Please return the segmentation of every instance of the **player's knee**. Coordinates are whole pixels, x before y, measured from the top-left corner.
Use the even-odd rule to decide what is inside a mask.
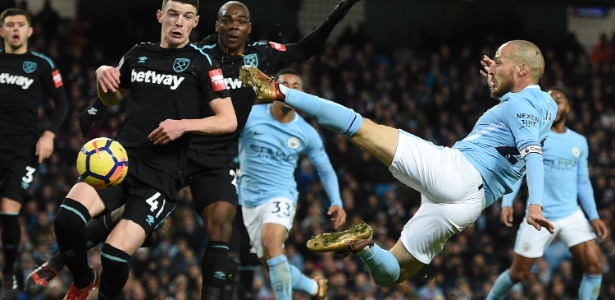
[[[54,222],[54,227],[55,231],[73,232],[85,226],[85,225],[89,220],[91,218],[87,209],[87,208],[80,203],[71,199],[66,198],[58,210]]]

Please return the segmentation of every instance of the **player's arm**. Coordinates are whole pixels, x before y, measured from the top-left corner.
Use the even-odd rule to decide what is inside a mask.
[[[339,3],[324,21],[315,29],[302,38],[299,42],[286,45],[290,48],[295,48],[299,57],[296,58],[297,61],[303,61],[308,59],[316,53],[324,45],[334,28],[347,14],[354,4],[361,0],[344,0]]]
[[[544,165],[542,153],[542,146],[540,140],[540,127],[543,126],[544,118],[534,106],[530,105],[529,101],[525,99],[512,99],[506,102],[507,108],[507,113],[505,117],[505,121],[513,134],[517,148],[522,157],[525,161],[526,171],[526,179],[529,193],[528,200],[528,205],[527,222],[538,230],[543,226],[553,234],[553,224],[546,219],[542,214],[542,205],[544,194]],[[516,97],[514,94],[508,97]]]
[[[308,139],[307,144],[306,153],[316,170],[327,194],[330,200],[330,206],[327,213],[332,216],[333,225],[335,230],[337,230],[346,222],[346,213],[344,209],[340,195],[340,191],[339,187],[338,178],[328,156],[325,151],[323,143],[317,132],[312,127],[311,130],[305,130]]]
[[[108,106],[112,106],[118,104],[128,94],[129,90],[125,88],[120,87],[120,78],[121,74],[119,68],[108,66],[100,66],[96,71],[96,75],[98,95],[104,105]]]
[[[50,95],[54,104],[54,109],[51,118],[51,122],[48,128],[43,133],[37,142],[36,147],[36,154],[38,157],[38,162],[42,164],[42,161],[50,156],[53,152],[54,147],[53,142],[61,126],[65,120],[69,110],[67,97],[64,89],[61,75],[58,69],[52,64],[48,70],[44,71],[42,78],[43,87]]]
[[[581,156],[577,168],[577,184],[578,196],[581,204],[597,235],[603,240],[608,236],[608,230],[604,223],[600,220],[595,201],[594,194],[589,175],[588,166],[588,147],[586,139],[585,143],[581,152]]]
[[[519,179],[512,187],[512,192],[503,196],[502,198],[501,221],[504,225],[508,227],[512,227],[513,223],[513,214],[514,212],[512,206],[513,202],[521,187],[524,178]]]
[[[91,105],[85,108],[79,115],[79,126],[83,137],[86,137],[89,130],[96,121],[102,118],[106,111],[106,106],[102,102],[101,98],[97,98],[95,102]]]
[[[224,98],[219,98],[212,100],[209,104],[214,114],[213,116],[207,117],[200,119],[184,119],[178,121],[183,123],[187,132],[205,135],[216,135],[233,133],[237,127],[237,122],[235,110],[230,97],[226,97]]]

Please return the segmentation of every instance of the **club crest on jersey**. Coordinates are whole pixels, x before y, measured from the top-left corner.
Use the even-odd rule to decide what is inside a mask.
[[[245,65],[249,65],[254,67],[258,67],[258,59],[257,54],[251,54],[243,56],[243,60]]]
[[[300,143],[298,138],[293,136],[294,137],[290,137],[287,142],[288,147],[290,147],[292,149],[296,149],[298,148]]]
[[[581,150],[577,147],[576,146],[572,148],[572,153],[576,158],[580,157],[581,153]]]
[[[24,61],[23,66],[23,68],[24,72],[28,73],[32,73],[36,70],[37,66],[37,63],[32,61]]]
[[[190,63],[190,59],[184,58],[176,58],[175,62],[174,60],[173,69],[174,71],[179,73],[185,71],[188,67]]]

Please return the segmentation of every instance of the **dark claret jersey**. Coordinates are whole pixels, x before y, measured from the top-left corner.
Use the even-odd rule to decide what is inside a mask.
[[[116,139],[127,149],[129,155],[156,169],[180,178],[183,165],[182,156],[192,135],[186,135],[166,145],[155,145],[148,139],[148,135],[159,126],[161,122],[167,119],[195,119],[203,117],[202,109],[209,108],[209,102],[215,99],[228,97],[229,93],[225,87],[222,72],[215,62],[203,50],[197,49],[192,44],[179,49],[170,49],[162,48],[156,43],[142,43],[133,47],[122,59],[118,67],[120,71],[121,88],[129,89],[125,121]]]
[[[239,72],[242,65],[250,65],[255,66],[268,75],[273,75],[282,68],[293,62],[304,61],[317,50],[305,50],[303,44],[297,43],[285,45],[273,42],[263,41],[256,42],[246,45],[244,55],[229,55],[223,52],[218,44],[218,35],[214,34],[207,37],[196,45],[203,50],[209,50],[214,59],[220,63],[225,79],[226,88],[230,90],[232,100],[235,110],[238,124],[236,132],[230,134],[213,136],[195,136],[189,148],[199,151],[205,151],[208,155],[234,157],[238,155],[238,139],[246,123],[249,114],[256,98],[252,88],[243,86],[239,78]],[[206,116],[213,114],[210,109],[206,108]],[[312,53],[306,55],[307,51]]]
[[[49,129],[56,133],[64,121],[68,111],[68,106],[60,73],[52,60],[41,54],[31,51],[24,54],[9,54],[0,49],[0,142],[5,143],[27,144],[36,142],[40,136],[38,110],[44,98],[45,92],[54,99],[55,107]]]

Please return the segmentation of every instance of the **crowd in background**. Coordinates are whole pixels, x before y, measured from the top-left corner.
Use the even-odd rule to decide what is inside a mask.
[[[493,56],[499,44],[514,37],[488,35],[480,45],[449,45],[444,42],[379,50],[360,29],[347,31],[307,62],[295,66],[305,75],[306,91],[342,104],[379,123],[397,127],[440,145],[451,146],[457,140],[464,138],[480,115],[495,104],[479,71],[482,54]],[[326,213],[328,201],[318,177],[307,158],[303,158],[296,173],[300,196],[295,222],[286,245],[288,260],[312,276],[323,275],[330,281],[330,299],[484,299],[497,275],[511,263],[516,228],[507,228],[499,222],[499,202],[486,209],[475,225],[450,240],[441,254],[415,276],[399,286],[385,289],[376,286],[359,259],[352,255],[342,259],[331,254],[313,254],[306,250],[305,243],[311,236],[332,229]],[[23,223],[20,263],[25,275],[58,251],[53,230],[54,213],[77,177],[74,164],[78,150],[85,141],[98,136],[114,137],[123,117],[122,107],[112,107],[101,122],[84,138],[79,129],[78,114],[96,99],[95,69],[102,64],[116,64],[120,57],[108,57],[102,49],[88,47],[90,37],[83,19],[63,20],[49,7],[35,14],[34,33],[30,41],[31,49],[48,55],[59,65],[70,104],[70,113],[56,141],[55,153],[43,164],[22,212]],[[536,40],[546,59],[546,71],[540,83],[543,89],[554,86],[565,89],[572,99],[573,115],[569,120],[569,127],[587,137],[590,150],[590,172],[600,216],[611,230],[615,224],[615,36],[609,41],[605,33],[591,53],[584,52],[571,34],[546,45]],[[384,248],[390,248],[398,238],[404,225],[420,205],[420,194],[395,181],[385,166],[341,136],[320,128],[316,122],[312,122],[324,138],[327,151],[338,174],[344,207],[348,211],[348,225],[364,220],[374,228],[374,241]],[[200,218],[194,213],[189,191],[183,189],[179,206],[159,232],[158,244],[140,249],[130,261],[131,275],[125,290],[125,299],[198,299],[200,283],[200,253],[206,240]],[[575,299],[582,271],[562,244],[556,240],[534,267],[534,278],[515,286],[509,299]],[[602,297],[615,300],[615,246],[612,237],[600,243],[605,255]],[[61,280],[54,280],[42,295],[42,299],[62,299],[71,279],[68,272],[62,272]],[[274,296],[262,271],[257,271],[253,287],[259,299],[269,299]],[[517,226],[524,214],[524,192],[514,206]],[[99,251],[94,250],[90,257],[92,267],[100,267]],[[40,114],[44,120],[52,102],[41,105]],[[296,299],[308,299],[306,295],[297,294]]]

